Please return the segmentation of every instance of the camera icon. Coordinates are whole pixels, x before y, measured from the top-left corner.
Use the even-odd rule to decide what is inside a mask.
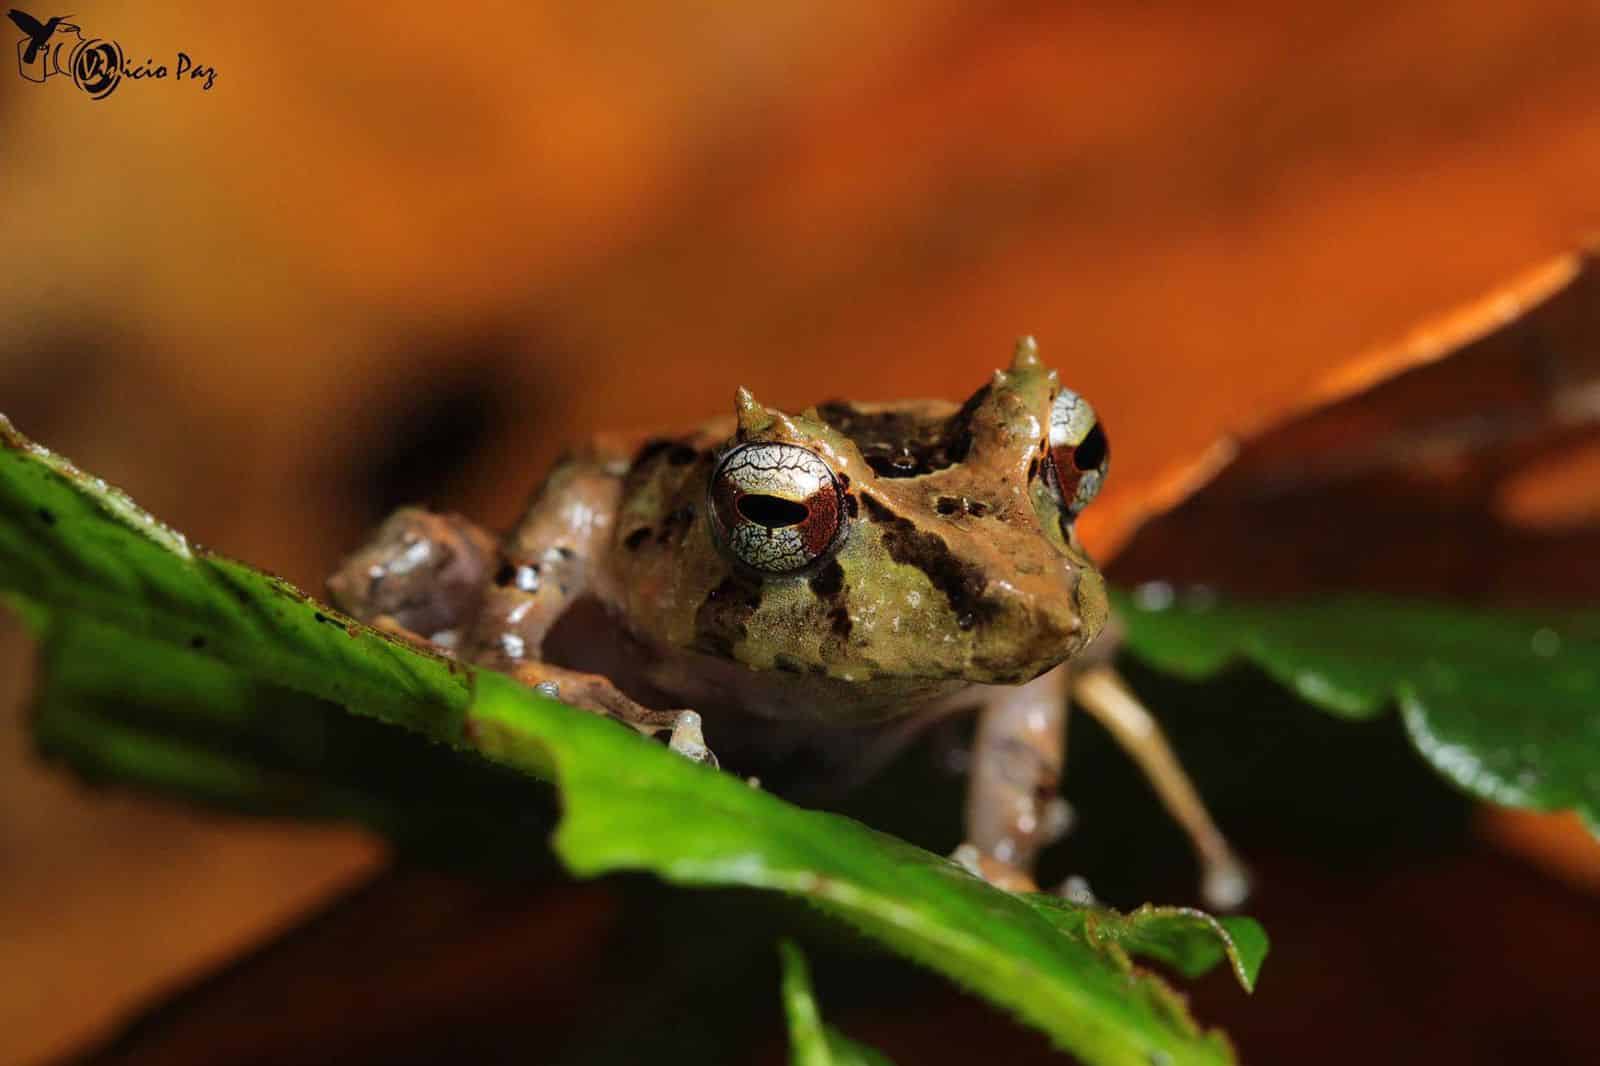
[[[96,99],[104,98],[116,87],[122,76],[123,57],[119,46],[115,41],[85,38],[80,26],[53,18],[48,24],[39,26],[16,44],[19,72],[23,78],[41,84],[52,76],[61,75],[67,77],[81,90]]]

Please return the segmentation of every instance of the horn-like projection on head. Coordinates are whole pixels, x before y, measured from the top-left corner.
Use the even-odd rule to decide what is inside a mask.
[[[767,408],[755,399],[749,389],[742,386],[736,391],[735,408],[738,425],[737,436],[742,440],[758,436],[797,437],[799,433],[791,419],[785,414]]]
[[[741,439],[762,433],[771,427],[773,420],[771,413],[755,399],[748,388],[741,386],[736,390],[735,406],[738,428],[738,434]]]
[[[1015,371],[1038,369],[1041,364],[1037,342],[1032,335],[1020,337],[1015,346],[1010,370]]]

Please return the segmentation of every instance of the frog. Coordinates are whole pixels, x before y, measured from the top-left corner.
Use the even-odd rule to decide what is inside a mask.
[[[732,412],[672,436],[602,434],[563,454],[510,531],[497,537],[462,515],[401,507],[337,567],[326,583],[336,605],[355,617],[483,668],[503,671],[545,694],[658,737],[686,759],[719,765],[706,733],[725,721],[842,730],[931,722],[962,710],[976,710],[963,841],[951,858],[1001,888],[1032,892],[1037,854],[1063,834],[1071,813],[1059,795],[1068,707],[1079,705],[1101,721],[1137,762],[1194,845],[1208,902],[1226,908],[1242,902],[1248,878],[1147,710],[1114,669],[1114,623],[1103,576],[1080,543],[1075,523],[1108,476],[1110,445],[1093,407],[1046,366],[1031,336],[965,401],[831,402],[793,414],[767,407],[739,387]],[[554,632],[582,606],[597,622],[580,644],[613,652],[609,669],[585,669],[547,653]]]

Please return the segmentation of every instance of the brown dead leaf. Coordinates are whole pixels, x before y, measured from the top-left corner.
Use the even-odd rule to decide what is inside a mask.
[[[1239,595],[1284,596],[1336,590],[1363,590],[1505,604],[1592,603],[1600,599],[1600,571],[1588,563],[1600,549],[1600,527],[1549,521],[1548,515],[1579,513],[1594,506],[1597,484],[1582,477],[1600,435],[1600,271],[1591,257],[1570,256],[1543,265],[1466,307],[1423,327],[1402,343],[1325,376],[1314,396],[1335,401],[1256,433],[1240,446],[1235,460],[1189,499],[1139,532],[1111,568],[1118,581],[1156,579],[1208,584]],[[1398,371],[1392,379],[1353,395],[1387,369]]]

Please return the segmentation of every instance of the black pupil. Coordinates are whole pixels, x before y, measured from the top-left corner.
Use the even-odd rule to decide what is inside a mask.
[[[1099,469],[1108,457],[1108,440],[1100,424],[1096,422],[1080,444],[1076,448],[1073,453],[1073,464],[1080,470],[1086,471]]]
[[[798,524],[805,521],[810,513],[805,505],[774,496],[761,494],[749,494],[739,497],[737,511],[745,518],[767,528],[778,528]]]

